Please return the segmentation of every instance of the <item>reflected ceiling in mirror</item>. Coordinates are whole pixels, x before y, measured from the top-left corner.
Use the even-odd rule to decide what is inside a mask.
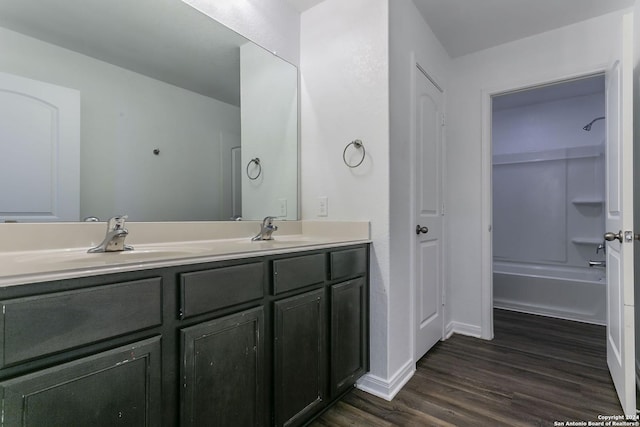
[[[13,156],[3,156],[0,179],[15,182],[15,189],[0,192],[0,220],[36,221],[79,220],[92,215],[104,220],[110,216],[127,213],[132,221],[208,220],[257,219],[270,214],[297,220],[297,69],[179,0],[120,0],[107,2],[76,0],[45,2],[33,0],[0,1],[0,78],[0,109],[12,111],[0,120],[0,149]],[[79,99],[78,127],[67,134],[57,132],[68,122],[63,111],[50,122],[22,105],[31,94],[16,101],[16,91],[11,86],[16,77],[32,91],[43,83]],[[73,140],[74,131],[78,136],[78,149],[68,149],[70,158],[79,157],[77,183],[64,187],[75,167],[68,167],[56,156],[65,155],[66,143]],[[60,197],[70,189],[79,188],[78,207],[71,206],[75,197]],[[253,159],[260,159],[261,175],[254,180],[255,172]],[[56,131],[44,137],[42,130],[52,128]],[[53,105],[45,99],[41,105]]]

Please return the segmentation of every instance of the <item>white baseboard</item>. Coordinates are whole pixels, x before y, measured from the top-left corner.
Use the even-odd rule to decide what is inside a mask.
[[[453,327],[453,323],[455,322],[449,322],[445,327],[445,331],[443,340],[449,339],[453,334],[454,332]]]
[[[371,394],[386,400],[391,401],[407,382],[408,382],[415,372],[415,363],[412,359],[404,364],[389,380],[370,374],[363,376],[356,384],[357,388]]]
[[[482,338],[482,329],[480,326],[463,323],[459,322],[452,321],[447,324],[445,331],[445,339],[449,338],[455,333],[459,334],[473,337],[478,338]]]

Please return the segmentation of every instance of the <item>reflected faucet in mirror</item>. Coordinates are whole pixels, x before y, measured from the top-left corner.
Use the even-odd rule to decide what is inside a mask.
[[[133,247],[125,244],[125,239],[128,235],[128,230],[124,228],[125,222],[128,217],[125,215],[123,216],[117,216],[110,219],[107,223],[107,230],[106,235],[102,243],[95,247],[88,250],[88,253],[93,253],[116,252],[133,250]]]

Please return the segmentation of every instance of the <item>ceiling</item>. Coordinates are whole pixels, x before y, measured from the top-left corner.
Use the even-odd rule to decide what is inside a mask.
[[[634,0],[470,0],[413,0],[434,33],[452,58],[544,32],[632,6]]]
[[[453,58],[544,32],[632,6],[634,0],[413,0],[416,6],[449,55]],[[323,1],[321,0],[287,0],[296,10],[303,11]]]
[[[292,6],[297,10],[300,12],[302,12],[320,3],[325,0],[285,0]]]
[[[107,2],[96,0],[0,0],[0,25],[150,76],[221,100],[235,105],[239,104],[239,46],[247,41],[183,3],[175,0],[111,0]],[[455,57],[546,31],[630,6],[634,0],[413,0],[419,10],[451,57]],[[286,0],[301,13],[324,0]]]
[[[496,96],[492,98],[492,107],[494,111],[541,103],[552,102],[557,100],[600,93],[604,94],[605,88],[604,74],[602,74],[591,76],[527,89]]]

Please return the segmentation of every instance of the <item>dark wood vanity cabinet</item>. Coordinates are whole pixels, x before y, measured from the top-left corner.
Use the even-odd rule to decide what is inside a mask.
[[[274,302],[274,417],[276,426],[298,425],[320,409],[326,402],[327,367],[326,336],[327,326],[325,289],[321,288]]]
[[[305,424],[345,393],[368,368],[368,244],[347,247],[179,266],[0,288],[0,370],[1,426],[31,425],[98,426],[296,426]]]
[[[272,291],[276,297],[286,290],[287,298],[277,299],[274,303],[274,419],[276,426],[300,426],[351,388],[358,378],[367,372],[369,366],[368,347],[368,252],[366,246],[341,250],[332,250],[326,254],[306,255],[273,261],[274,286]]]
[[[161,426],[160,347],[160,338],[156,337],[94,355],[0,382],[3,404],[2,426],[90,426],[94,427],[127,426]]]
[[[330,393],[331,399],[337,398],[352,386],[358,378],[369,370],[369,313],[368,270],[369,260],[367,251],[360,247],[330,251],[329,256],[329,275],[332,282],[330,289],[330,304],[331,308],[330,329]]]
[[[369,356],[368,349],[368,294],[365,278],[361,277],[332,285],[330,289],[331,316],[330,323],[330,364],[331,368],[330,377],[330,395],[332,399],[338,397],[347,390],[363,375],[367,372]]]
[[[181,330],[182,354],[182,371],[181,426],[190,426],[197,427],[210,425],[223,426],[263,426],[265,422],[266,384],[265,385],[264,314],[262,306],[190,327]]]

